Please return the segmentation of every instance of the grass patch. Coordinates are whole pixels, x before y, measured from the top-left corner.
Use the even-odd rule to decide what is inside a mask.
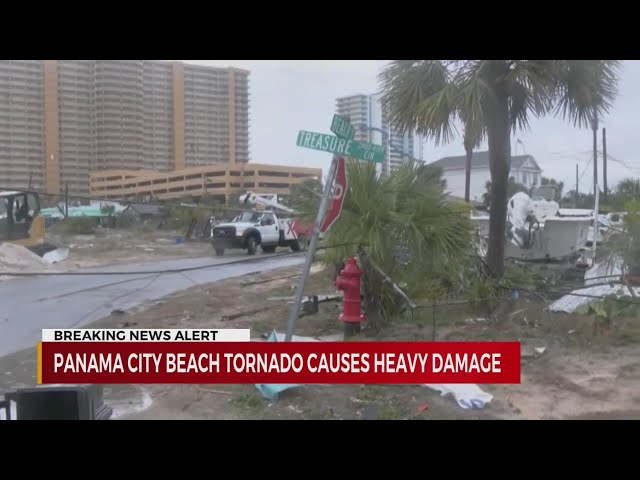
[[[265,408],[265,403],[262,397],[261,397],[256,393],[246,393],[232,398],[230,401],[231,404],[238,408],[245,410],[259,410]]]

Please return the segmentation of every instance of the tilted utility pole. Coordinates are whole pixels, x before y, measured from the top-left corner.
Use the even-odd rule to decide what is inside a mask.
[[[606,136],[606,128],[602,128],[602,141],[603,163],[603,198],[605,205],[608,200],[608,194],[607,171],[607,159]]]
[[[580,165],[576,164],[576,180],[575,195],[574,208],[577,208],[579,193],[579,166]]]
[[[594,168],[593,177],[593,187],[594,201],[595,199],[596,192],[598,180],[597,143],[598,118],[596,113],[592,121],[593,139],[593,170]]]

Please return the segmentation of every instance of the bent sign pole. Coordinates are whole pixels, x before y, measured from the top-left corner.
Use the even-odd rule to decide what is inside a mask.
[[[330,130],[338,136],[300,130],[297,137],[297,146],[321,151],[334,154],[316,219],[303,270],[298,283],[288,321],[285,341],[289,343],[292,339],[294,328],[299,315],[304,290],[315,254],[320,233],[328,230],[338,218],[341,212],[347,187],[346,176],[345,157],[350,157],[365,161],[380,163],[384,162],[385,152],[382,146],[354,140],[355,130],[346,118],[335,115]],[[325,218],[331,196],[334,200],[329,215]],[[337,185],[336,192],[332,191],[335,182]],[[338,191],[342,186],[342,192]]]
[[[320,205],[313,229],[313,231],[302,272],[297,286],[287,325],[287,329],[285,338],[285,342],[291,342],[295,325],[298,318],[307,278],[308,278],[317,247],[320,231],[332,191],[336,168],[338,162],[337,157],[334,156],[323,193]]]
[[[345,199],[347,189],[346,162],[343,157],[339,157],[337,161],[332,200],[331,205],[325,217],[320,230],[320,233],[325,234],[337,220],[340,216]]]

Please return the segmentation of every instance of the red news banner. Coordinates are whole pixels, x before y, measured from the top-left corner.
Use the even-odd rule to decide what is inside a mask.
[[[520,383],[520,344],[516,342],[482,342],[478,343],[430,342],[279,342],[250,341],[250,330],[102,329],[67,329],[63,330],[43,330],[43,341],[38,344],[38,383],[45,384],[339,384],[403,384],[448,383],[513,384]]]

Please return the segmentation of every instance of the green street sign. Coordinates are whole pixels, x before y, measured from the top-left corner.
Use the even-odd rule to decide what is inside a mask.
[[[333,154],[339,156],[356,158],[362,160],[380,163],[384,161],[385,154],[383,146],[353,140],[349,140],[331,135],[301,130],[298,134],[297,139],[297,146],[321,151]]]
[[[337,115],[334,115],[330,130],[339,137],[349,140],[353,139],[355,135],[355,128],[350,124],[349,120],[344,117]]]

